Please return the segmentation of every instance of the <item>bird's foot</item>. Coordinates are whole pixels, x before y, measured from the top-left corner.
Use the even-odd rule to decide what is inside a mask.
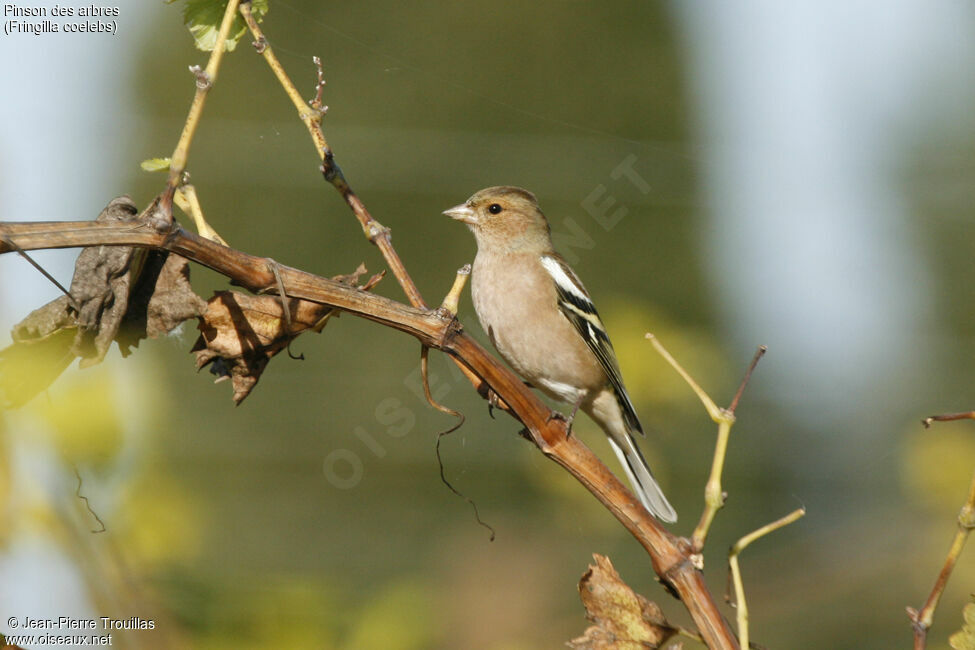
[[[488,388],[486,397],[488,405],[489,416],[494,420],[493,410],[499,406],[500,399],[496,392],[492,389]]]
[[[547,423],[556,420],[560,420],[568,422],[568,419],[561,413],[557,411],[551,411],[546,421]]]
[[[567,417],[561,413],[557,411],[552,411],[548,417],[546,423],[552,422],[554,420],[560,420],[566,423],[566,437],[571,436],[571,423]]]
[[[557,411],[553,411],[550,415],[547,421],[549,422],[555,419],[560,419],[566,423],[566,438],[570,437],[572,434],[572,428],[574,420],[579,410],[584,398],[581,398],[574,403],[573,408],[569,416],[567,417]]]

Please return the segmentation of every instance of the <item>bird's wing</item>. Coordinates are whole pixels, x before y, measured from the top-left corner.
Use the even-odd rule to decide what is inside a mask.
[[[560,256],[553,254],[541,256],[541,263],[555,282],[559,306],[563,314],[572,324],[594,354],[609,379],[622,411],[628,429],[644,434],[632,403],[623,383],[616,355],[604,326],[586,290],[575,273]]]

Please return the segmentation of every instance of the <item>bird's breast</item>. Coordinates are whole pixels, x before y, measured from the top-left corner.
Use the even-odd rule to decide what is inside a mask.
[[[574,402],[582,395],[605,386],[607,379],[591,351],[559,308],[554,282],[541,265],[539,256],[532,254],[514,254],[492,255],[479,252],[472,268],[472,295],[475,309],[481,324],[495,348],[512,368],[525,379],[551,396],[563,401]]]

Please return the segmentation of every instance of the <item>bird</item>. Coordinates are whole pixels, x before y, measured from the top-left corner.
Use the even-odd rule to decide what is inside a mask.
[[[633,434],[645,435],[625,386],[613,346],[587,290],[563,257],[554,250],[549,224],[533,193],[515,186],[497,186],[479,190],[465,202],[442,213],[467,225],[476,239],[477,251],[471,273],[471,290],[475,312],[492,345],[521,378],[555,400],[573,405],[568,428],[580,408],[604,431],[639,500],[648,511],[663,522],[676,522],[677,514],[653,476]]]

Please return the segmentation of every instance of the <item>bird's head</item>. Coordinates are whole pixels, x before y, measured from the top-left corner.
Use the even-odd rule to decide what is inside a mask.
[[[529,191],[514,186],[497,186],[478,191],[464,203],[444,211],[445,215],[467,224],[474,234],[480,250],[488,249],[494,252],[550,252],[552,248],[548,222],[539,207],[536,197]]]

